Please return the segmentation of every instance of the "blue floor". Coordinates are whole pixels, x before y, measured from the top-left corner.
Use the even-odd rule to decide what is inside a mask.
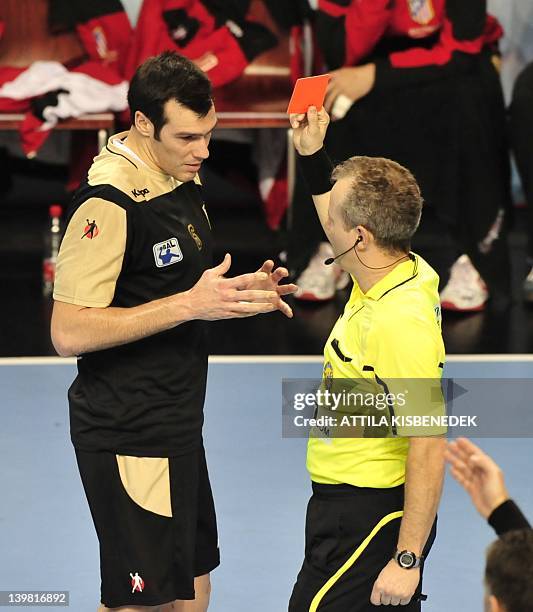
[[[213,575],[212,612],[283,612],[302,558],[304,515],[310,488],[305,469],[305,440],[281,438],[281,378],[320,377],[320,363],[215,363],[210,366],[205,433],[207,454],[219,520],[222,565]],[[0,444],[0,590],[70,590],[70,609],[79,612],[93,612],[97,607],[99,588],[97,540],[80,483],[69,438],[66,390],[74,375],[74,364],[2,365],[0,369],[1,409]],[[429,596],[424,612],[482,611],[482,577],[485,548],[495,535],[477,515],[463,491],[448,477],[440,512],[438,538],[427,565],[424,590]],[[529,516],[533,515],[533,489],[525,486],[531,475],[532,439],[485,439],[480,443],[503,466],[511,493]],[[446,375],[458,377],[533,377],[533,362],[452,362],[447,365]]]

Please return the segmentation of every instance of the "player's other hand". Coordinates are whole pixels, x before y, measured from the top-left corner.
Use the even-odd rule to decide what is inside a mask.
[[[370,601],[373,605],[392,605],[396,606],[407,605],[413,596],[420,581],[420,568],[407,569],[401,568],[395,560],[391,560],[383,569],[380,573],[373,586],[371,594]]]
[[[290,114],[290,121],[293,131],[293,140],[295,148],[302,155],[311,155],[322,148],[327,129],[330,119],[328,114],[323,107],[318,111],[315,106],[310,106],[306,114]]]
[[[188,304],[191,310],[191,319],[214,320],[233,318],[241,318],[274,311],[279,308],[280,297],[278,291],[273,287],[268,287],[269,274],[261,269],[254,273],[243,274],[232,278],[225,278],[224,274],[228,272],[231,265],[231,256],[226,254],[221,264],[204,272],[199,280],[188,292]]]
[[[503,472],[493,459],[472,442],[464,437],[448,443],[445,457],[450,465],[450,470],[453,477],[469,494],[474,505],[480,514],[487,519],[494,510],[505,501],[509,499],[509,494],[505,485]]]
[[[291,283],[280,285],[281,281],[289,276],[288,270],[283,267],[278,267],[274,269],[274,262],[271,260],[266,260],[257,273],[267,273],[267,279],[257,281],[254,277],[247,289],[257,289],[271,291],[276,291],[279,297],[277,304],[277,308],[289,318],[293,318],[293,312],[289,305],[282,300],[281,297],[295,293],[297,290],[297,286]]]

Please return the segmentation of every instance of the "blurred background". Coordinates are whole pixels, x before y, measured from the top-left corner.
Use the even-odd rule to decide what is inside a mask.
[[[351,66],[388,63],[372,91],[356,102],[332,130],[349,134],[349,143],[330,137],[334,160],[353,154],[389,155],[408,166],[421,183],[427,207],[413,247],[439,271],[443,296],[443,328],[448,353],[528,353],[533,343],[532,309],[533,280],[528,242],[532,226],[527,199],[532,164],[526,135],[531,133],[531,76],[524,78],[524,70],[533,58],[533,7],[529,1],[488,1],[492,32],[472,55],[461,50],[461,44],[443,51],[440,24],[425,26],[410,45],[388,25],[380,40],[374,31],[350,57],[340,58],[326,45],[338,25],[306,0],[290,2],[237,0],[226,2],[207,0],[203,4],[210,18],[200,28],[228,29],[228,44],[238,40],[236,56],[207,42],[195,59],[202,65],[211,54],[232,62],[232,70],[222,70],[223,63],[207,71],[216,87],[215,102],[221,120],[202,176],[206,200],[213,221],[217,261],[227,251],[234,255],[233,274],[258,267],[266,257],[284,262],[307,291],[295,302],[296,318],[289,322],[276,314],[243,322],[222,322],[212,325],[211,342],[214,354],[319,354],[330,329],[341,310],[350,289],[337,290],[338,281],[321,264],[324,245],[315,228],[314,214],[287,152],[287,121],[284,113],[295,77]],[[153,24],[154,3],[136,0],[84,3],[41,0],[3,0],[0,11],[0,275],[4,290],[0,304],[6,323],[0,333],[0,356],[55,355],[49,339],[51,236],[50,205],[60,204],[64,216],[73,190],[83,178],[91,160],[108,135],[129,127],[120,86],[144,57],[161,49],[142,48],[143,32],[160,27],[168,36],[162,44],[187,54],[189,45],[182,43],[192,22],[178,22],[172,2]],[[65,95],[72,72],[90,75],[113,90],[93,113],[94,103],[75,91]],[[502,85],[486,84],[480,57],[490,56]],[[476,248],[487,236],[493,252],[484,255]],[[513,107],[513,92],[520,74],[524,82]],[[457,91],[474,103],[457,104]],[[56,74],[56,64],[67,67],[67,75]]]

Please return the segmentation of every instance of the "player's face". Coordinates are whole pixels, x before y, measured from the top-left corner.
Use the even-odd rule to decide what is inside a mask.
[[[152,148],[156,163],[164,172],[183,182],[192,180],[200,168],[203,161],[209,157],[208,147],[212,133],[217,121],[213,104],[206,117],[200,117],[193,111],[179,104],[174,100],[168,100],[165,105],[164,110],[167,121],[160,131],[159,140],[151,139]]]
[[[344,178],[337,181],[333,187],[330,196],[330,203],[328,213],[328,217],[325,224],[325,230],[328,238],[336,255],[341,253],[353,246],[357,236],[354,228],[348,230],[345,226],[342,213],[342,203],[351,187],[351,179]],[[336,263],[344,269],[350,272],[350,263],[355,255],[350,250],[347,254],[339,258]]]

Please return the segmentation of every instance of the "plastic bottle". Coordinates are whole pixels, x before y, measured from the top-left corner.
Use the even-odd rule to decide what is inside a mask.
[[[62,235],[62,225],[61,221],[62,209],[60,205],[55,204],[50,206],[49,211],[49,220],[45,237],[45,248],[43,260],[42,278],[43,280],[43,295],[48,296],[52,295],[55,275],[56,262]]]

